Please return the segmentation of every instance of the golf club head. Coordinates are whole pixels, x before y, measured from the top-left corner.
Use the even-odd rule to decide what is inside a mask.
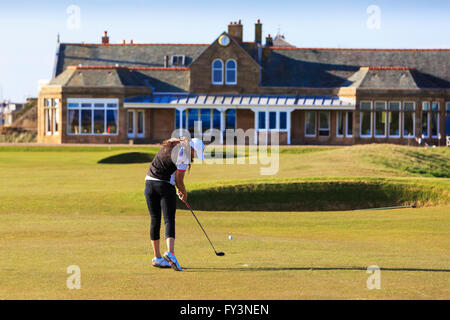
[[[216,252],[216,255],[219,256],[223,256],[226,254],[223,252]]]

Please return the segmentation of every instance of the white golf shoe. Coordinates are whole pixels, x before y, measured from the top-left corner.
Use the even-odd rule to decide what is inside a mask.
[[[164,258],[170,265],[175,271],[182,271],[182,269],[175,256],[171,252],[167,251],[164,254]]]
[[[171,267],[170,263],[166,261],[163,257],[154,257],[152,260],[152,266],[160,268],[169,268]]]

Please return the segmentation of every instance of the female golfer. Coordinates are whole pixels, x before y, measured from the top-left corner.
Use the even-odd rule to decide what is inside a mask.
[[[185,138],[172,138],[163,142],[163,146],[152,161],[146,177],[145,194],[147,204],[151,219],[150,230],[150,236],[154,254],[152,261],[152,266],[163,268],[171,267],[177,271],[183,271],[174,253],[175,236],[176,186],[180,200],[186,203],[187,199],[187,193],[184,184],[184,176],[192,161],[195,153],[198,158],[203,161],[204,144],[200,139],[196,138],[189,141]],[[165,228],[165,235],[168,249],[161,258],[160,245],[161,210],[163,211]]]

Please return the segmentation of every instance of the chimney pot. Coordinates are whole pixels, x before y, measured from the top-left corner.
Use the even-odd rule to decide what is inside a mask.
[[[107,34],[107,31],[104,31],[104,36],[102,38],[102,44],[105,45],[109,44],[109,38]]]
[[[270,47],[273,46],[273,40],[270,35],[269,33],[267,37],[266,36],[266,41],[265,45],[266,47]]]
[[[241,23],[237,24],[236,21],[228,26],[228,34],[234,38],[237,42],[242,43],[243,39],[243,27]]]
[[[256,24],[255,25],[255,43],[262,44],[262,24],[261,24],[259,19],[258,19]]]

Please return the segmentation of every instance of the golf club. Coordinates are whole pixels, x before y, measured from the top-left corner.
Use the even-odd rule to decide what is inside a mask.
[[[208,236],[206,232],[202,226],[200,222],[196,216],[193,210],[187,202],[185,202],[185,204],[187,207],[189,209],[196,220],[207,238],[212,247],[214,251],[217,256],[223,256],[226,254],[223,252],[217,252]]]

